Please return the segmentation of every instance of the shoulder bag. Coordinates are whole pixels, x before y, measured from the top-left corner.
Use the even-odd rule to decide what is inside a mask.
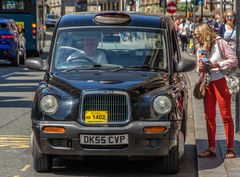
[[[200,78],[197,83],[196,83],[194,87],[193,94],[196,99],[203,99],[205,97],[206,81],[206,73],[202,72],[200,72]]]
[[[230,94],[233,95],[239,93],[240,89],[240,81],[238,77],[238,72],[237,74],[238,67],[233,67],[233,68],[226,70],[222,70],[223,73],[225,77],[227,84],[228,89]],[[223,52],[222,52],[218,39],[217,41],[217,45],[220,52],[221,57],[222,59],[226,59],[226,58]]]

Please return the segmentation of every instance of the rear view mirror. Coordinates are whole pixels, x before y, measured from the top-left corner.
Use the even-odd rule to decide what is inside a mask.
[[[116,43],[120,42],[120,36],[115,36],[111,35],[113,36],[104,36],[103,41],[104,42],[118,42]]]

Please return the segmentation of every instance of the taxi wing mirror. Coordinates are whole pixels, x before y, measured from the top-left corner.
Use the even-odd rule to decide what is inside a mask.
[[[192,60],[186,59],[184,59],[180,61],[176,64],[176,72],[188,72],[194,70],[196,66],[196,62]]]
[[[47,61],[42,59],[43,58],[39,58],[38,57],[34,58],[31,58],[27,59],[25,63],[27,68],[31,69],[32,70],[42,71],[46,71],[48,67]]]

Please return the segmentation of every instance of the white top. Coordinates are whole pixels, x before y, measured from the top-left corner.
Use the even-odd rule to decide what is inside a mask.
[[[211,54],[210,60],[213,64],[213,62],[218,62],[222,61],[221,54],[219,50],[219,48],[217,44],[218,43],[215,43],[212,49]],[[210,77],[212,81],[217,80],[218,80],[224,77],[224,75],[220,69],[218,68],[214,68],[210,70],[210,74],[211,73]]]
[[[213,62],[218,62],[222,61],[221,54],[218,47],[217,43],[215,43],[211,51],[210,55],[211,57],[210,56],[210,60],[213,64]],[[224,75],[220,69],[218,68],[214,68],[210,70],[210,80],[213,81],[218,80],[224,77]],[[197,58],[199,58],[199,52],[197,52]]]
[[[234,30],[229,30],[226,28],[225,27],[226,30],[224,34],[224,38],[229,44],[233,49],[235,52],[236,50],[236,26]]]
[[[185,35],[188,36],[189,31],[189,27],[185,22],[184,26],[182,22],[179,26],[179,31],[181,35]]]
[[[67,59],[67,61],[71,59],[72,58],[78,57],[79,55],[79,57],[83,55],[83,56],[87,56],[88,58],[93,59],[91,60],[97,64],[106,64],[108,63],[105,53],[101,51],[97,50],[95,55],[93,56],[89,56],[83,51],[76,51],[71,54]]]

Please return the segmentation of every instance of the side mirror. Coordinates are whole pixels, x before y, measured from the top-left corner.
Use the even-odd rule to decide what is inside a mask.
[[[176,65],[176,71],[179,72],[188,72],[194,70],[196,66],[196,62],[192,60],[184,59],[182,60],[178,63]]]
[[[27,59],[25,63],[27,68],[31,69],[32,70],[42,71],[46,71],[48,67],[46,66],[48,66],[46,60],[44,60],[41,58],[35,57],[37,58],[31,58]]]

